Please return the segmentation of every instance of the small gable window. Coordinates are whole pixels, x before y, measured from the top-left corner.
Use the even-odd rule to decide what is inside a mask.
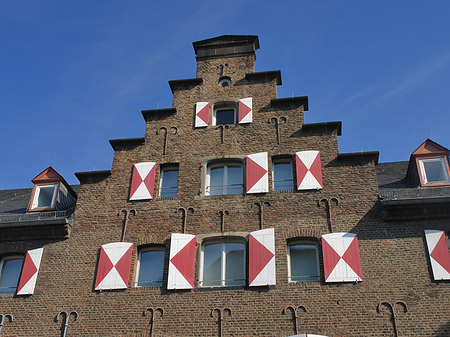
[[[36,187],[32,205],[31,209],[46,209],[50,208],[53,209],[54,207],[58,186],[56,183],[51,185],[36,185]]]
[[[278,160],[273,162],[273,191],[289,190],[293,190],[293,180],[292,161],[288,160]]]
[[[449,175],[447,169],[447,167],[444,156],[439,158],[419,159],[419,163],[420,169],[422,176],[423,182],[426,184],[449,184]]]
[[[243,190],[243,176],[242,163],[235,163],[231,162],[229,163],[216,164],[208,165],[207,171],[206,194],[210,195],[242,194]]]
[[[162,287],[163,277],[164,261],[165,253],[164,248],[157,248],[153,247],[151,248],[146,248],[139,251],[137,278],[136,286],[143,287],[143,286],[152,287]]]
[[[160,194],[160,198],[177,197],[178,179],[178,166],[169,166],[161,168]]]
[[[24,259],[23,256],[8,256],[1,259],[0,264],[0,294],[14,294],[16,291]]]
[[[234,102],[223,102],[219,103],[214,104],[214,110],[212,118],[213,125],[219,125],[236,124],[236,103]]]
[[[216,242],[215,241],[203,244],[201,252],[202,256],[201,281],[201,286],[205,287],[224,286],[240,286],[245,285],[246,280],[245,273],[245,257],[246,243],[238,240],[229,239],[227,240]]]
[[[317,244],[313,242],[300,242],[296,241],[288,244],[288,257],[289,277],[289,281],[294,282],[316,281],[320,281],[318,250]]]

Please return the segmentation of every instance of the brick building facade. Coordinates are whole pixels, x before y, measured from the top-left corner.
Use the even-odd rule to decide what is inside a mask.
[[[197,61],[197,78],[169,81],[174,100],[171,108],[142,111],[146,126],[145,137],[109,141],[115,151],[111,171],[76,172],[81,185],[71,188],[51,167],[36,177],[33,190],[0,191],[0,249],[2,276],[7,275],[6,267],[22,271],[18,286],[0,288],[0,313],[3,318],[0,335],[11,336],[147,336],[288,336],[305,333],[325,336],[433,336],[449,336],[450,262],[446,233],[450,229],[449,208],[448,150],[428,139],[412,154],[410,162],[378,164],[378,152],[339,153],[337,138],[341,133],[341,122],[304,124],[304,115],[308,108],[308,97],[277,98],[277,86],[281,84],[281,73],[277,71],[255,72],[255,51],[260,47],[257,36],[223,36],[193,43]],[[70,314],[66,331],[64,325],[65,311]],[[12,267],[15,260],[24,261],[22,267]],[[395,321],[392,317],[390,305],[395,309]]]

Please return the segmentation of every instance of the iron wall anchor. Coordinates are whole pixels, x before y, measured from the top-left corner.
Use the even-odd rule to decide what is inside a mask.
[[[161,130],[162,130],[166,131],[164,133],[164,140],[163,151],[163,155],[166,155],[167,151],[167,147],[169,132],[170,130],[174,130],[173,135],[176,135],[178,132],[178,128],[174,126],[172,126],[168,128],[166,127],[160,127],[159,130],[158,129],[156,133],[158,136]]]
[[[216,130],[219,129],[221,130],[221,144],[225,143],[224,142],[224,129],[229,129],[229,126],[227,125],[218,125],[216,128]]]
[[[271,206],[271,202],[269,201],[266,201],[262,202],[256,202],[253,204],[259,207],[259,210],[260,230],[262,230],[264,226],[264,205],[269,206]]]
[[[220,215],[221,219],[221,231],[223,234],[224,230],[224,221],[225,215],[228,215],[229,214],[229,210],[225,209],[223,210],[219,210],[218,213]]]
[[[325,205],[327,216],[327,221],[329,229],[329,232],[332,233],[333,231],[332,215],[331,202],[334,201],[337,207],[339,204],[339,199],[335,197],[330,197],[332,198],[324,198],[318,201],[317,202],[317,206],[320,207],[320,203],[324,203]]]
[[[60,311],[56,317],[56,322],[58,322],[60,317],[60,316],[64,316],[63,319],[64,325],[62,331],[62,337],[65,337],[66,335],[69,323],[70,316],[72,315],[74,318],[74,323],[78,318],[79,316],[77,312],[75,311],[68,312],[64,311]]]
[[[286,314],[288,309],[291,309],[293,317],[295,334],[297,335],[298,333],[298,325],[297,321],[298,317],[298,309],[302,309],[305,312],[307,312],[306,308],[302,305],[297,306],[297,307],[292,306],[288,305],[290,306],[286,306],[283,311],[283,314]]]
[[[213,313],[216,311],[218,312],[218,316],[219,332],[218,336],[221,337],[222,337],[222,328],[223,318],[224,312],[228,311],[230,317],[232,313],[232,312],[230,308],[226,307],[222,308],[213,308],[210,313],[210,317],[214,317]]]
[[[136,214],[136,210],[134,209],[123,209],[118,213],[118,217],[122,212],[125,214],[124,217],[124,221],[122,231],[121,242],[123,242],[126,233],[128,221],[130,213],[133,213],[134,217]]]
[[[8,318],[10,322],[13,322],[14,318],[15,317],[11,314],[0,314],[0,334],[5,321],[5,318]]]
[[[287,123],[287,117],[283,117],[285,116],[281,117],[273,117],[269,118],[268,123],[269,124],[271,124],[273,120],[276,128],[277,144],[280,144],[280,132],[279,128],[280,122],[284,122],[282,123],[285,124]]]
[[[182,222],[182,232],[183,234],[186,233],[186,229],[187,227],[186,222],[187,224],[187,219],[188,211],[192,211],[190,212],[194,213],[194,208],[192,207],[185,208],[183,207],[179,207],[176,212],[184,211],[183,212],[182,217],[183,215]]]
[[[151,307],[149,307],[143,311],[143,316],[146,316],[146,311],[151,312],[150,325],[150,335],[148,336],[152,337],[153,333],[154,325],[155,325],[156,317],[155,315],[158,310],[160,313],[160,317],[162,317],[164,313],[164,309],[159,307],[155,308]]]
[[[396,323],[396,315],[395,306],[398,304],[402,306],[405,313],[409,311],[408,310],[406,303],[402,301],[396,301],[392,303],[385,301],[381,301],[377,306],[377,312],[381,314],[381,305],[385,305],[386,306],[390,309],[391,313],[391,320],[393,324],[394,332],[394,337],[398,337],[398,329]]]

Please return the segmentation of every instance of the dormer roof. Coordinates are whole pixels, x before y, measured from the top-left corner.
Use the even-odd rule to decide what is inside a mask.
[[[247,54],[253,54],[259,47],[259,43],[258,36],[254,35],[223,35],[220,36],[204,40],[193,42],[193,45],[197,60],[200,59],[216,58],[223,57],[239,56]]]

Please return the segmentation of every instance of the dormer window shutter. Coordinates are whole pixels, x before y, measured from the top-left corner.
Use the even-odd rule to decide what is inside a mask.
[[[197,102],[196,105],[195,126],[196,128],[201,127],[205,127],[210,125],[210,103],[208,102]]]
[[[95,290],[125,289],[128,287],[130,272],[131,262],[133,251],[133,244],[125,242],[116,242],[107,244],[101,246],[100,254],[97,271],[95,286]]]
[[[444,232],[439,230],[425,230],[425,235],[428,251],[429,258],[433,273],[434,280],[450,280],[450,257],[447,240]]]
[[[238,123],[240,124],[251,123],[252,121],[252,97],[248,97],[250,98],[239,99],[238,110]]]
[[[302,151],[296,153],[296,164],[297,186],[297,190],[323,189],[322,176],[321,161],[320,156],[320,152],[312,150],[313,151]]]
[[[261,153],[251,154],[246,157],[246,193],[263,193],[268,192],[268,152],[263,152]]]
[[[154,188],[156,169],[157,166],[155,162],[141,162],[143,163],[138,163],[133,166],[129,200],[141,200],[152,199],[154,195]]]
[[[264,230],[255,231],[249,234],[249,286],[259,286],[276,285],[275,259],[275,245],[274,228],[262,229]]]
[[[35,286],[40,266],[42,256],[43,252],[43,248],[38,248],[31,250],[27,251],[25,258],[23,263],[22,270],[18,285],[16,295],[29,295],[34,293]]]
[[[195,258],[197,241],[196,240],[196,235],[172,233],[171,237],[168,276],[168,280],[167,289],[192,289],[195,284]]]
[[[325,282],[353,282],[362,281],[362,272],[358,241],[356,234],[350,233],[334,233],[330,234],[322,235],[322,246],[324,265]]]

